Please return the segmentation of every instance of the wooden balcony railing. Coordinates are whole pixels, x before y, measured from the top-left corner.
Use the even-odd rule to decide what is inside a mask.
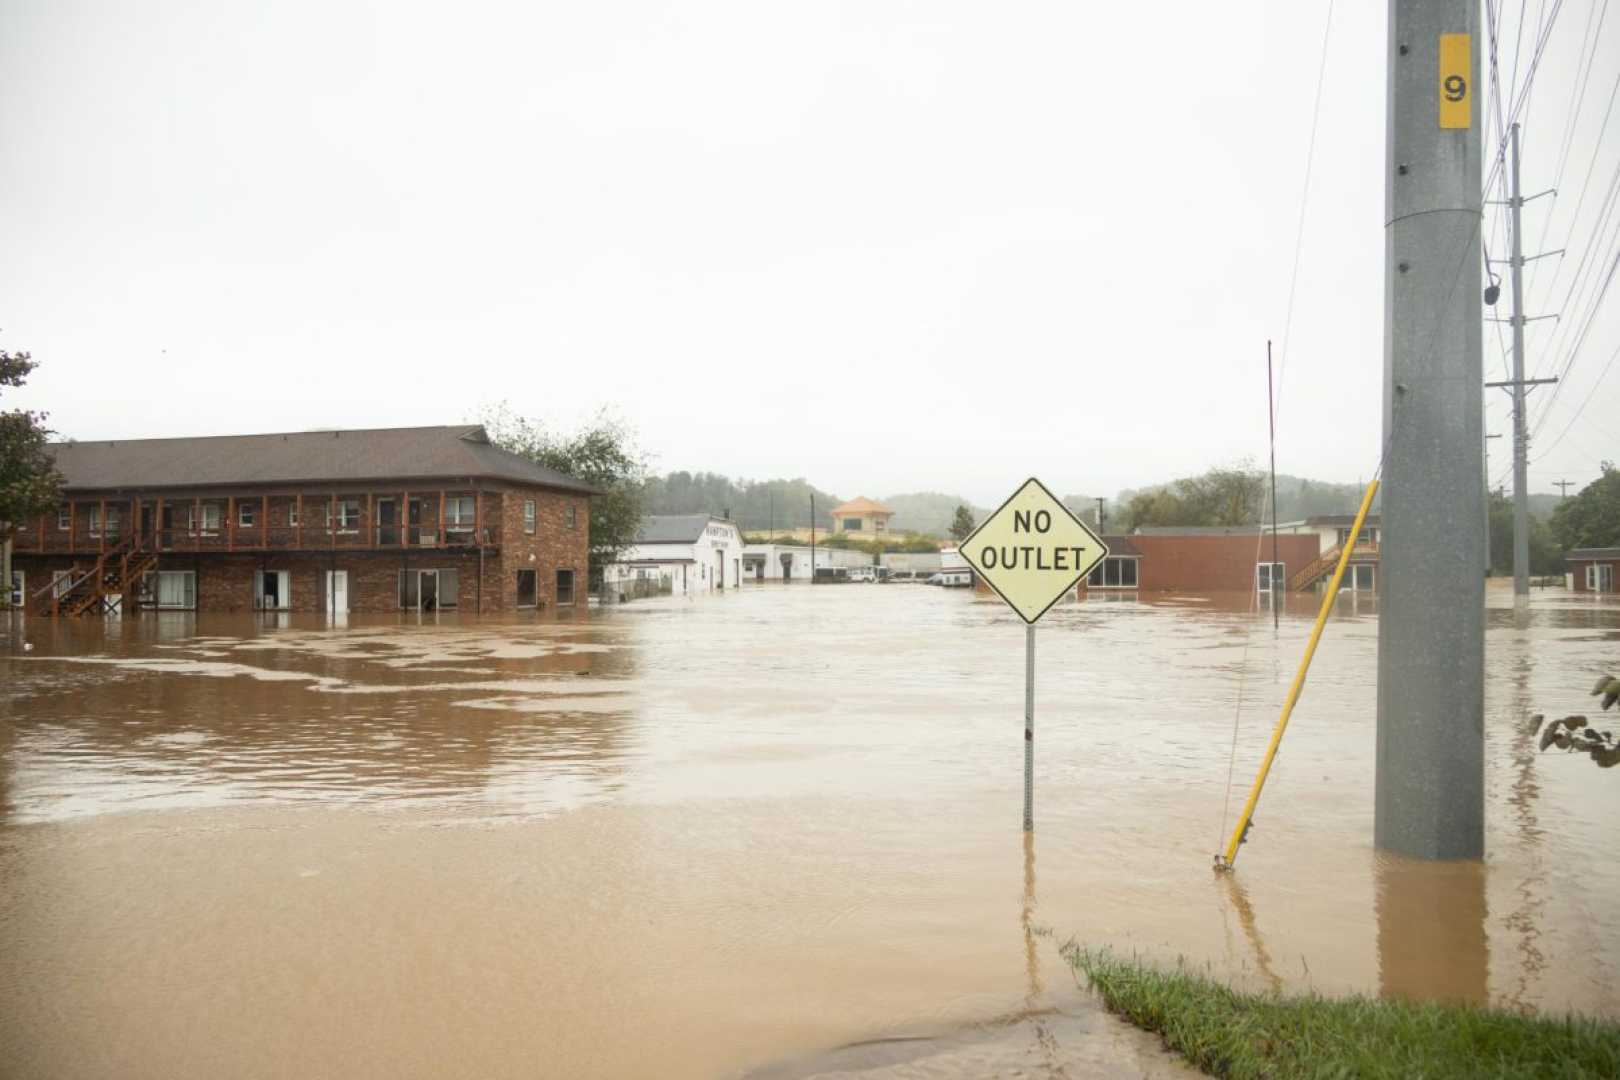
[[[493,548],[500,542],[492,506],[481,506],[474,522],[438,521],[439,505],[428,498],[420,509],[429,522],[377,522],[374,500],[362,499],[361,513],[327,513],[340,508],[330,499],[313,497],[301,503],[302,518],[321,518],[288,525],[293,503],[278,501],[273,515],[268,498],[212,501],[222,512],[204,514],[201,500],[176,500],[169,504],[170,514],[154,500],[78,504],[67,516],[67,526],[62,528],[55,516],[17,531],[12,546],[15,553],[101,556],[133,540],[149,551],[158,553],[362,550],[445,550]],[[238,503],[253,507],[252,523],[243,525]],[[84,506],[96,509],[93,529]],[[154,525],[161,518],[173,518],[168,525]]]

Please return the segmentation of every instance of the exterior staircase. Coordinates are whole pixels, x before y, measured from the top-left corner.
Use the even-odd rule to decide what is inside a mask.
[[[134,596],[143,575],[155,568],[159,557],[146,538],[131,535],[99,555],[93,564],[86,567],[75,563],[66,576],[47,583],[29,598],[29,607],[41,614],[50,616],[106,613]]]
[[[1301,591],[1312,588],[1318,583],[1332,574],[1343,552],[1343,543],[1335,546],[1292,576],[1287,583],[1290,591]],[[1361,556],[1377,559],[1379,550],[1376,544],[1362,543],[1357,545],[1352,553],[1352,559]]]

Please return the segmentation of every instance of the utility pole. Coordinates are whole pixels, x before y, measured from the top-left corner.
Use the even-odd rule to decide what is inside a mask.
[[[816,584],[816,523],[815,502],[813,492],[810,496],[810,567],[811,571],[810,580],[811,585]]]
[[[1484,477],[1487,488],[1485,500],[1485,570],[1487,578],[1491,575],[1494,567],[1492,552],[1492,533],[1490,517],[1490,494],[1488,488],[1488,482],[1490,471],[1488,455],[1489,451],[1489,440],[1502,437],[1497,433],[1489,433],[1484,436]]]
[[[1277,602],[1279,592],[1286,596],[1286,580],[1279,589],[1276,575],[1279,562],[1275,456],[1274,392],[1272,360],[1272,342],[1268,338],[1267,345],[1268,406],[1268,422],[1270,453],[1272,560],[1267,576],[1271,594],[1270,600],[1273,613],[1274,631],[1280,627],[1280,614]],[[1352,538],[1350,543],[1353,551],[1357,538]]]
[[[1098,534],[1104,534],[1106,526],[1105,505],[1106,499],[1103,497],[1097,497],[1095,501],[1098,505],[1097,515],[1098,527]]]
[[[1551,482],[1556,486],[1560,487],[1561,493],[1561,499],[1567,499],[1567,488],[1574,485],[1574,483],[1566,480],[1560,480]]]
[[[1510,269],[1513,302],[1512,327],[1513,352],[1514,496],[1514,528],[1513,561],[1515,604],[1527,602],[1529,592],[1528,506],[1527,499],[1527,452],[1528,436],[1525,402],[1523,276],[1521,213],[1523,203],[1520,172],[1519,123],[1511,125],[1511,208],[1512,259]]]
[[[1388,7],[1385,298],[1383,425],[1384,464],[1377,704],[1375,842],[1380,850],[1425,859],[1478,859],[1484,852],[1484,481],[1481,288],[1480,26],[1478,0],[1390,0]]]
[[[1485,384],[1507,390],[1512,395],[1514,434],[1514,521],[1513,564],[1515,605],[1527,603],[1529,594],[1528,502],[1527,478],[1528,434],[1525,397],[1530,387],[1557,381],[1553,379],[1526,379],[1524,371],[1524,328],[1529,319],[1524,313],[1522,271],[1527,260],[1523,254],[1521,230],[1521,210],[1528,200],[1523,196],[1520,177],[1519,125],[1515,122],[1510,129],[1511,155],[1510,177],[1512,188],[1507,204],[1510,208],[1512,252],[1509,262],[1514,311],[1507,321],[1511,324],[1513,345],[1513,376],[1510,380]]]

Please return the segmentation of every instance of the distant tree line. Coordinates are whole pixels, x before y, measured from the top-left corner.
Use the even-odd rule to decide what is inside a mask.
[[[816,525],[823,528],[828,522],[828,512],[843,500],[801,478],[754,481],[745,479],[735,480],[723,474],[682,470],[645,478],[643,504],[650,515],[707,513],[716,516],[728,515],[746,531],[784,530],[810,526],[811,498],[815,499]]]
[[[1145,526],[1234,526],[1255,525],[1261,523],[1268,486],[1266,476],[1245,461],[1231,466],[1219,466],[1197,476],[1178,479],[1169,484],[1132,494],[1113,515],[1112,527],[1127,530]]]
[[[818,535],[816,542],[817,546],[841,550],[852,550],[861,551],[875,556],[892,553],[917,553],[938,552],[941,543],[937,538],[923,534],[893,534],[880,539],[858,539],[847,533]],[[786,546],[809,547],[811,542],[806,539],[781,537],[771,540],[768,534],[744,534],[745,543],[773,543]]]

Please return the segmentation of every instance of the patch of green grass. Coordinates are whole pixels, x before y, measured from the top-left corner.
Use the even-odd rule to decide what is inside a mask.
[[[1085,950],[1071,942],[1062,953],[1099,993],[1109,1009],[1139,1027],[1160,1034],[1167,1046],[1208,1074],[1240,1080],[1251,1078],[1520,1078],[1620,1077],[1620,1024],[1581,1017],[1547,1018],[1463,1005],[1356,997],[1333,999],[1313,995],[1292,997],[1243,993],[1205,977],[1184,971],[1166,972],[1102,951]]]

